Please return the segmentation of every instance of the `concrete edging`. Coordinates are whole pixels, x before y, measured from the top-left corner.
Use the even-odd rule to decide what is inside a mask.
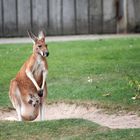
[[[137,37],[140,37],[140,34],[112,34],[110,35],[74,35],[70,36],[72,35],[68,36],[50,36],[46,37],[46,42],[50,42],[65,41],[70,41],[85,40],[93,40],[108,39],[124,38],[128,38],[133,37],[133,38]],[[0,44],[9,44],[24,43],[32,43],[31,39],[26,37],[24,38],[0,38]]]

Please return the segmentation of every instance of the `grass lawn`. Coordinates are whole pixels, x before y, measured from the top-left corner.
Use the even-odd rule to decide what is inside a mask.
[[[48,43],[49,47],[50,55],[48,59],[49,67],[49,73],[47,81],[49,94],[48,95],[48,102],[60,101],[71,102],[83,103],[87,102],[93,104],[95,103],[110,110],[126,108],[125,109],[136,111],[139,111],[140,105],[140,100],[134,100],[130,99],[135,95],[135,90],[128,85],[127,75],[131,75],[136,80],[140,81],[140,39],[129,38],[131,39],[117,39],[93,41],[82,41],[66,42],[62,42]],[[126,140],[138,140],[140,136],[140,129],[134,129],[114,130],[103,127],[100,126],[91,122],[79,119],[72,119],[68,120],[64,120],[27,123],[29,122],[8,122],[0,121],[0,140],[8,139],[11,140],[25,139],[29,140],[52,139],[83,139],[112,140],[119,140],[117,139]],[[11,105],[8,96],[9,82],[16,74],[24,62],[29,56],[32,52],[32,44],[8,44],[6,45],[0,45],[0,107],[10,107]],[[92,78],[92,83],[87,81]]]
[[[127,74],[132,75],[135,79],[140,81],[140,42],[139,38],[131,38],[129,39],[113,39],[109,40],[89,41],[58,42],[48,44],[49,46],[50,55],[48,59],[49,67],[49,72],[47,81],[49,94],[48,95],[48,102],[59,101],[89,102],[94,103],[99,103],[102,107],[113,108],[126,108],[134,110],[139,110],[140,106],[140,100],[132,100],[131,98],[135,95],[135,91],[128,85]],[[11,106],[8,96],[9,82],[16,74],[19,70],[22,65],[32,52],[32,44],[9,44],[5,45],[0,45],[0,106],[4,107]],[[88,76],[93,81],[88,83]]]
[[[59,140],[94,140],[105,140],[139,140],[140,134],[140,129],[130,129],[118,130],[120,129],[114,130],[104,127],[102,127],[98,125],[91,122],[79,119],[70,119],[68,120],[51,121],[43,122],[33,122],[35,123],[27,122],[26,123],[20,122],[22,123],[16,122],[1,122],[0,125],[0,140],[20,140],[18,139],[25,140],[52,140],[50,139]]]

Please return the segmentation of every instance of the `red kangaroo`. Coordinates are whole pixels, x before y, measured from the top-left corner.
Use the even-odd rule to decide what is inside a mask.
[[[46,58],[49,54],[49,52],[46,44],[45,43],[45,36],[42,30],[37,38],[33,33],[29,32],[28,33],[29,36],[32,40],[34,44],[33,45],[33,52],[31,56],[29,58],[23,65],[20,70],[17,74],[15,78],[11,80],[9,92],[9,96],[12,103],[17,112],[19,121],[31,121],[36,119],[39,114],[40,116],[40,120],[44,120],[45,118],[45,98],[47,94],[47,90],[46,79],[48,71],[48,67]]]

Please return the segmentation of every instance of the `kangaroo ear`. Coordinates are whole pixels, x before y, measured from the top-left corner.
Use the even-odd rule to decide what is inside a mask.
[[[38,35],[38,38],[42,40],[43,41],[45,41],[45,35],[43,31],[40,31]]]
[[[27,31],[28,35],[32,40],[34,44],[36,43],[38,39],[33,33],[28,30]]]

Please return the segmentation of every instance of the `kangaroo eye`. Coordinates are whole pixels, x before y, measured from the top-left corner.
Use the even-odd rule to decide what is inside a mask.
[[[43,46],[41,45],[37,46],[40,48]]]

